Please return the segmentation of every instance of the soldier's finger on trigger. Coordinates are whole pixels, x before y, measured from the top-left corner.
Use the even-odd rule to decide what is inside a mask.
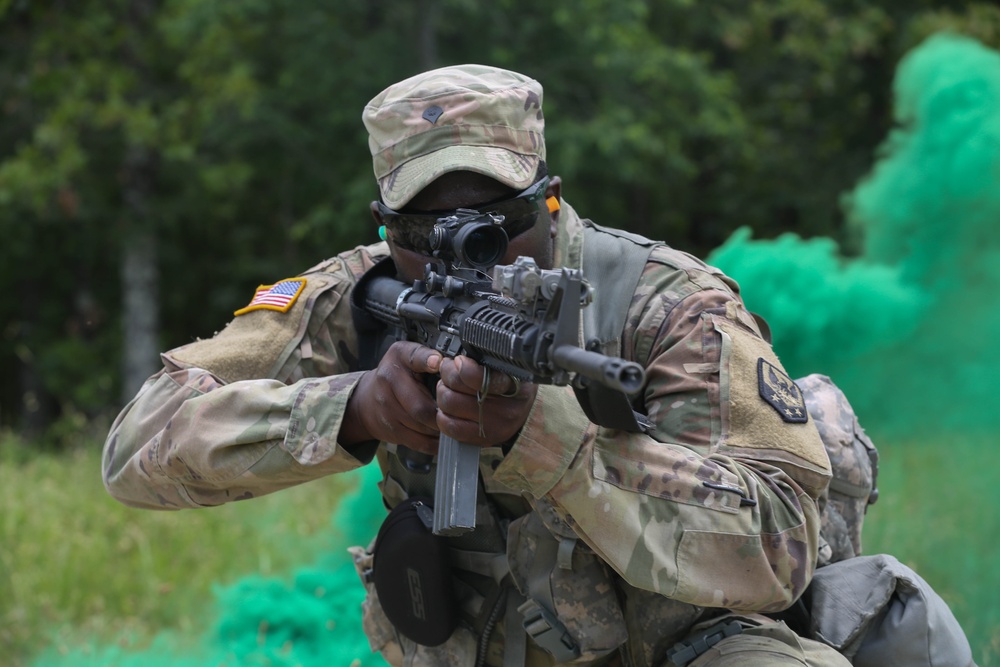
[[[519,379],[506,373],[497,373],[496,384],[492,391],[496,395],[506,398],[511,398],[519,395],[522,383]]]

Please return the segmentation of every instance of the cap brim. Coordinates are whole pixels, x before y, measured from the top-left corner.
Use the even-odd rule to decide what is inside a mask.
[[[384,204],[395,210],[402,207],[424,188],[443,174],[456,171],[469,171],[479,173],[494,179],[514,189],[525,189],[534,182],[540,160],[539,156],[522,154],[491,146],[458,145],[446,147],[422,156],[411,159],[378,181]]]

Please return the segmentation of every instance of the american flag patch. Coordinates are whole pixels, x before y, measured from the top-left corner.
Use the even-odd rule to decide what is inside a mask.
[[[292,307],[305,286],[307,281],[303,278],[297,278],[283,280],[273,285],[262,285],[258,287],[252,300],[248,305],[234,312],[235,317],[255,310],[264,309],[286,312]]]

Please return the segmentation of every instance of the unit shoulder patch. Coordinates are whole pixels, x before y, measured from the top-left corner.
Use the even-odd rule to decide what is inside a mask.
[[[803,395],[801,391],[790,377],[781,370],[761,357],[758,361],[758,384],[760,396],[773,408],[785,422],[796,423],[804,423],[808,421],[808,414]]]
[[[289,311],[294,304],[305,287],[307,282],[307,278],[293,278],[282,280],[272,285],[262,285],[258,287],[250,303],[246,306],[233,312],[236,317],[256,310],[272,310],[284,313]]]

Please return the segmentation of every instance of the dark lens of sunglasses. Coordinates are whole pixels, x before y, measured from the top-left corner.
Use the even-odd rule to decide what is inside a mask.
[[[393,241],[402,248],[428,255],[432,253],[428,238],[439,218],[454,214],[450,211],[434,214],[415,214],[399,213],[379,203],[379,209],[384,223],[392,234]],[[537,203],[544,195],[548,182],[547,176],[514,197],[477,208],[481,213],[493,213],[504,217],[503,227],[509,238],[514,238],[534,226],[539,212]]]
[[[412,250],[427,255],[431,255],[431,248],[429,242],[429,238],[439,216],[425,216],[397,214],[392,216],[384,216],[383,220],[391,233],[394,243],[405,249]]]

